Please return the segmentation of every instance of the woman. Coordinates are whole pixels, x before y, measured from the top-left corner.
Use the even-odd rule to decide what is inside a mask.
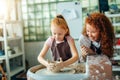
[[[113,48],[115,40],[114,29],[111,22],[110,21],[104,14],[100,13],[91,13],[93,14],[88,14],[88,15],[85,20],[85,25],[83,29],[82,35],[81,35],[79,40],[80,44],[81,54],[82,57],[80,59],[82,60],[83,59],[85,60],[87,55],[102,54],[104,54],[110,58],[112,57],[114,52],[114,48]]]

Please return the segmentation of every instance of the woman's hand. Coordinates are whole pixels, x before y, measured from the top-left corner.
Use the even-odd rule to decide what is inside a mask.
[[[83,57],[85,57],[88,53],[87,47],[83,46],[81,46],[81,52]]]
[[[82,56],[85,57],[89,54],[89,55],[94,54],[96,54],[93,50],[83,45],[82,47],[81,45],[81,48]]]

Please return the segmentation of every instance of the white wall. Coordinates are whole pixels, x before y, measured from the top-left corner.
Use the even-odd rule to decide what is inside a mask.
[[[29,64],[29,68],[30,67],[40,64],[37,60],[37,56],[38,56],[43,46],[44,42],[25,42],[25,57]],[[49,55],[47,55],[45,56],[49,59],[51,58],[47,56]],[[50,54],[50,50],[49,52],[47,54]]]
[[[26,42],[25,45],[25,52],[26,60],[27,60],[29,64],[29,68],[36,65],[41,64],[37,61],[37,57],[43,46],[44,42]],[[50,53],[51,55],[50,51],[51,50],[49,50],[46,56],[46,58],[50,60],[51,58],[51,56]],[[79,48],[78,40],[75,41],[79,54],[80,53]]]

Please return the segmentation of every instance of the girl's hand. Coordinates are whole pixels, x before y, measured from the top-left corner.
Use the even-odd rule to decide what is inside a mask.
[[[59,72],[64,66],[63,67],[63,62],[61,58],[60,57],[60,61],[59,62],[53,61],[55,62],[48,62],[47,69],[48,70],[52,72]]]
[[[63,62],[61,58],[60,61],[55,62],[50,68],[49,66],[50,71],[55,72],[59,72],[64,66],[63,67]]]
[[[54,67],[55,67],[55,63],[53,62],[48,62],[48,65],[46,66],[48,71],[53,71]]]
[[[61,57],[60,60],[60,61],[56,63],[55,68],[55,70],[60,70],[64,67],[63,62]]]

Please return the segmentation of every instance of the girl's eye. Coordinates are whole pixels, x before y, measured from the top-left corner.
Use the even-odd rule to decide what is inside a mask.
[[[88,30],[87,32],[89,32]]]

